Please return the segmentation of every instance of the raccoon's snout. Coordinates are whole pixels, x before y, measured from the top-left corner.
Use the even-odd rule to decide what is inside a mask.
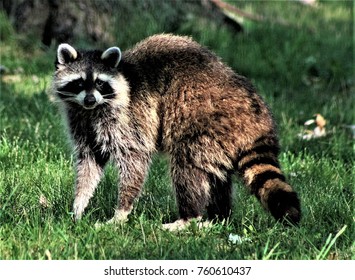
[[[86,95],[84,99],[84,106],[87,108],[93,108],[96,104],[97,101],[94,95],[90,94],[91,95]]]

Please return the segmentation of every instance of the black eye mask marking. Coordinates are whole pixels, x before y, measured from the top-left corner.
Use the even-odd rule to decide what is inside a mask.
[[[62,87],[58,88],[58,91],[61,92],[67,92],[75,94],[79,94],[80,92],[84,90],[84,81],[82,78],[78,78],[80,79],[74,80],[68,83]]]
[[[114,97],[114,91],[109,82],[98,79],[96,79],[95,84],[96,89],[97,89],[104,98],[109,99],[110,99]]]

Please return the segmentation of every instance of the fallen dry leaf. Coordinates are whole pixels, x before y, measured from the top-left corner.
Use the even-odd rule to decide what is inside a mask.
[[[326,131],[325,126],[327,122],[324,117],[320,114],[315,114],[313,119],[308,120],[303,124],[307,127],[313,124],[315,124],[316,125],[314,129],[312,130],[307,129],[303,131],[304,132],[298,135],[301,139],[306,140],[308,140],[316,138],[323,137],[326,135]]]
[[[46,197],[42,194],[41,194],[39,198],[39,203],[43,208],[47,208],[49,207],[49,203]]]

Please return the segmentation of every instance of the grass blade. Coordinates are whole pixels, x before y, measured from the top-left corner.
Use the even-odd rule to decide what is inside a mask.
[[[344,225],[341,230],[337,233],[333,239],[331,239],[331,233],[329,236],[326,241],[325,245],[322,248],[319,254],[318,254],[316,259],[318,260],[322,260],[326,259],[327,256],[331,248],[335,243],[338,238],[344,233],[347,227],[347,225]]]

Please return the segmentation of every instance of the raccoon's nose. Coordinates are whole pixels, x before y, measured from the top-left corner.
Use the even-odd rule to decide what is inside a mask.
[[[87,95],[84,99],[84,105],[90,107],[94,105],[95,105],[96,101],[96,99],[94,95]]]

